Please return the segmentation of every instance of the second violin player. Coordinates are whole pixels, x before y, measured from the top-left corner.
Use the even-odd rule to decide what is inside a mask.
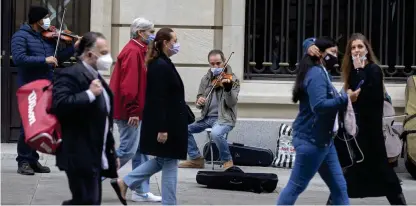
[[[188,126],[188,153],[190,160],[182,162],[178,167],[185,168],[204,168],[205,164],[204,159],[199,150],[195,141],[193,134],[202,132],[207,128],[212,128],[211,134],[212,138],[219,150],[221,160],[223,163],[223,168],[226,169],[233,166],[233,161],[229,149],[226,136],[234,127],[236,123],[238,94],[240,90],[239,80],[234,74],[230,66],[225,63],[226,60],[222,51],[220,50],[213,50],[209,52],[208,57],[209,63],[211,67],[203,77],[202,77],[196,99],[197,108],[201,109],[201,116],[193,123]]]

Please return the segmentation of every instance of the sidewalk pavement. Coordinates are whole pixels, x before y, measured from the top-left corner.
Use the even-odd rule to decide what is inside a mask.
[[[17,165],[15,158],[16,144],[1,144],[1,205],[57,205],[70,198],[70,193],[67,180],[65,173],[58,170],[55,166],[55,160],[54,156],[46,155],[41,155],[40,163],[51,167],[52,172],[48,174],[37,174],[34,176],[24,176],[16,173]],[[178,177],[177,196],[179,205],[248,205],[275,205],[279,191],[284,187],[288,180],[290,175],[290,170],[286,169],[280,169],[269,167],[241,167],[243,171],[248,172],[277,173],[279,180],[278,185],[275,192],[258,194],[250,192],[244,192],[212,189],[208,189],[203,186],[196,183],[196,174],[199,169],[179,169]],[[329,193],[325,184],[317,174],[309,185],[305,192],[299,197],[297,204],[322,205],[326,203]],[[409,205],[416,204],[416,182],[406,173],[400,173],[399,176],[403,179],[404,183],[402,186]],[[109,183],[109,179],[103,182],[103,193],[102,204],[109,205],[120,204],[114,192]],[[388,201],[383,197],[378,198],[351,199],[351,204],[358,205],[389,205]],[[159,172],[151,178],[150,183],[151,192],[160,196],[161,184],[161,173]],[[131,169],[131,163],[129,163],[119,170],[120,177],[126,175]],[[161,203],[139,203],[128,201],[130,205],[158,205]],[[206,165],[205,170],[211,170],[211,165]],[[131,191],[129,191],[127,197],[131,198]],[[217,165],[214,170],[221,170]]]

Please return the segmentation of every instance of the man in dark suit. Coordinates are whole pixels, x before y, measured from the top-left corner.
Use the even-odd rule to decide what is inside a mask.
[[[101,203],[101,177],[117,178],[118,161],[115,151],[115,143],[112,134],[113,118],[112,120],[113,95],[105,81],[97,71],[110,69],[113,60],[110,55],[107,41],[102,34],[95,32],[89,32],[84,35],[79,45],[79,49],[78,53],[80,61],[76,64],[70,67],[62,69],[57,75],[53,89],[53,103],[52,110],[57,117],[62,127],[62,144],[57,153],[57,165],[60,170],[64,170],[67,175],[72,196],[72,200],[64,201],[63,204],[82,204],[84,205]]]

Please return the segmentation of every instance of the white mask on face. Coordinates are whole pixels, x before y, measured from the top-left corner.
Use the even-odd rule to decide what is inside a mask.
[[[48,30],[50,26],[50,24],[51,22],[49,17],[48,17],[44,19],[43,20],[43,25],[41,26],[44,30]]]
[[[107,55],[103,55],[98,58],[97,63],[97,70],[105,71],[111,68],[112,64],[113,64],[113,60],[110,54],[105,54]]]

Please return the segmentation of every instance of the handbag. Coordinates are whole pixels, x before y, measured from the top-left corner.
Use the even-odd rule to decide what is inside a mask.
[[[348,102],[346,110],[344,116],[344,126],[345,130],[349,135],[354,136],[357,134],[357,130],[355,114],[354,109],[353,109],[351,100],[348,96]]]
[[[195,121],[195,116],[191,109],[188,105],[186,105],[187,111],[187,113],[188,125],[194,123]]]

